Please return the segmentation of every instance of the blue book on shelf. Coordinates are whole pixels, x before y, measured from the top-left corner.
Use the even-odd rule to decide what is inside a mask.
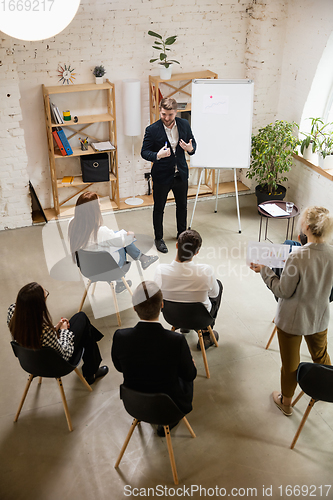
[[[57,128],[58,135],[67,153],[67,155],[72,155],[73,153],[72,149],[62,128],[60,127]]]

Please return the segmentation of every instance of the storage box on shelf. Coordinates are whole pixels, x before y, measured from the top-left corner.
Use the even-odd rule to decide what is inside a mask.
[[[43,93],[49,157],[51,180],[55,215],[57,216],[70,208],[67,203],[77,195],[93,185],[93,183],[84,183],[81,175],[75,175],[72,182],[63,182],[63,175],[59,176],[59,164],[69,158],[82,156],[101,153],[96,151],[89,145],[87,151],[82,151],[80,147],[72,147],[73,155],[63,156],[55,146],[52,132],[59,126],[72,132],[67,137],[70,143],[74,136],[77,140],[80,135],[86,137],[93,142],[109,140],[115,148],[107,151],[109,156],[110,164],[110,179],[102,184],[108,184],[108,195],[110,199],[110,204],[107,204],[106,209],[119,209],[119,201],[118,165],[117,148],[116,120],[115,99],[115,93],[114,84],[107,80],[102,84],[80,84],[61,86],[42,87]],[[76,122],[72,119],[61,124],[52,122],[50,106],[50,100],[54,94],[66,94],[84,92],[90,91],[106,92],[106,113],[95,114],[79,116]],[[91,135],[87,130],[92,124],[105,123],[108,129],[107,137],[97,138]],[[63,199],[59,200],[59,189],[74,188],[75,192]],[[67,105],[70,107],[70,100]],[[89,98],[87,94],[87,103]]]

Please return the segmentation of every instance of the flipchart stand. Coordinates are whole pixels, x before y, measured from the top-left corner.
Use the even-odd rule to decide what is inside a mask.
[[[214,79],[210,80],[204,79],[192,80],[191,126],[197,145],[196,152],[191,158],[191,166],[201,169],[200,178],[191,223],[192,224],[204,168],[218,170],[215,212],[217,212],[219,175],[221,169],[234,170],[234,176],[239,233],[241,232],[237,180],[236,175],[236,169],[242,168],[246,169],[250,166],[254,84],[253,80],[245,79],[228,80]]]
[[[210,167],[200,167],[201,171],[198,185],[196,194],[195,201],[190,222],[189,229],[191,229],[198,198],[199,193],[201,184],[203,179],[204,170],[209,168],[210,169],[212,168]],[[234,173],[234,179],[236,198],[236,202],[238,220],[239,232],[240,234],[241,232],[240,211],[239,208],[238,189],[237,182],[236,168],[233,169]],[[214,213],[217,213],[218,197],[218,192],[220,173],[220,169],[214,169],[218,171],[217,172],[216,195],[215,202],[215,209]]]

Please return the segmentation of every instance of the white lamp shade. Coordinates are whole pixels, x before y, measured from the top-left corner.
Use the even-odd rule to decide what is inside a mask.
[[[64,30],[70,24],[77,12],[80,4],[80,0],[71,0],[39,1],[35,2],[32,0],[22,1],[24,0],[11,1],[7,0],[2,2],[0,21],[0,31],[14,38],[33,41],[49,39]]]
[[[135,79],[128,79],[123,81],[123,108],[124,130],[124,134],[127,136],[137,136],[141,135],[141,90],[140,81]]]

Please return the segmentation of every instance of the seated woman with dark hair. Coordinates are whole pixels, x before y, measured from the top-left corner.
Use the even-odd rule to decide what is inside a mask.
[[[18,293],[16,303],[11,305],[8,310],[7,322],[13,338],[17,343],[26,348],[37,349],[48,347],[55,349],[65,360],[70,362],[76,357],[77,351],[84,347],[82,374],[90,385],[98,378],[108,374],[108,366],[99,366],[102,360],[97,343],[103,336],[90,322],[87,316],[82,312],[77,313],[69,320],[62,318],[54,327],[46,303],[49,293],[35,281],[24,286]]]
[[[71,252],[74,258],[75,252],[81,249],[85,249],[95,251],[108,251],[121,268],[126,262],[127,258],[127,254],[135,260],[140,260],[142,269],[146,269],[154,262],[158,260],[158,256],[151,256],[145,255],[134,245],[135,236],[133,232],[123,230],[119,231],[114,231],[103,224],[103,220],[100,208],[99,199],[97,193],[88,191],[80,195],[76,204],[74,217],[70,222],[68,232]],[[126,288],[122,280],[116,281],[116,293],[122,293]],[[129,287],[132,283],[128,280]]]

